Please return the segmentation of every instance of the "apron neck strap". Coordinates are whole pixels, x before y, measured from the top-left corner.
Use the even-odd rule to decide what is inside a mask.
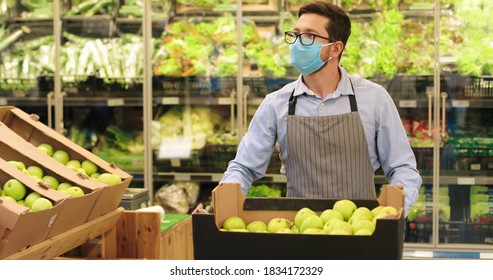
[[[355,96],[355,91],[351,79],[349,79],[351,87],[353,94],[351,95],[349,95],[349,99],[350,103],[351,112],[357,112],[358,110],[356,101]]]
[[[288,115],[295,115],[295,108],[297,99],[297,95],[295,98],[294,94],[295,90],[294,88],[289,99]]]
[[[295,115],[295,110],[297,99],[298,96],[294,96],[295,89],[294,88],[289,99],[288,115]],[[353,84],[351,80],[352,79],[349,79],[351,86],[351,87],[353,94],[348,96],[349,97],[351,112],[357,112],[358,110],[356,101],[355,97],[355,93]]]

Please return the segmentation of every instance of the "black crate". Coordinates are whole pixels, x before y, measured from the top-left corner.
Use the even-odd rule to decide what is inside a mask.
[[[156,76],[153,82],[157,87],[156,89],[162,90],[160,92],[154,91],[157,95],[168,96],[176,96],[180,97],[193,96],[209,96],[214,94],[212,79],[208,77],[201,76],[179,77],[160,76]]]
[[[464,85],[466,85],[464,89],[464,98],[493,98],[493,76],[483,76],[479,77],[473,76],[468,76],[463,78],[465,79]]]
[[[244,77],[243,79],[243,83],[244,87],[248,87],[249,89],[248,91],[251,95],[259,97],[264,97],[268,92],[266,84],[266,79],[263,77]]]
[[[290,83],[296,80],[296,78],[267,78],[266,81],[267,93],[273,92],[280,89],[289,83]]]
[[[420,99],[427,98],[427,88],[431,87],[432,89],[434,86],[434,75],[420,75],[400,74],[396,74],[388,83],[387,89],[390,95],[395,99]],[[448,76],[442,75],[440,81],[440,92],[450,92],[449,87],[449,83],[450,77]]]
[[[461,171],[489,171],[493,170],[493,148],[471,147],[455,147],[447,146],[442,149],[442,155],[443,159],[441,162],[445,163],[444,169],[450,170]]]

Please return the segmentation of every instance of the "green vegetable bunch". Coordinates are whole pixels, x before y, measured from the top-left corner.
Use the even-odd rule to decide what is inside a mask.
[[[493,75],[493,47],[491,34],[493,33],[493,3],[484,0],[482,1],[464,1],[457,4],[456,14],[458,19],[463,23],[459,28],[459,32],[463,35],[463,40],[460,51],[458,53],[457,62],[459,73],[465,75],[481,76],[482,75]]]
[[[224,131],[227,129],[222,122],[223,118],[220,114],[208,107],[204,106],[189,106],[185,107],[181,106],[173,106],[169,110],[159,117],[158,121],[153,123],[152,136],[153,140],[152,141],[156,146],[153,148],[157,148],[162,139],[167,139],[181,137],[190,137],[192,140],[192,148],[198,150],[203,148],[208,140],[208,139],[216,137],[216,131]]]
[[[282,187],[278,185],[270,186],[269,186],[265,184],[262,184],[258,185],[253,185],[249,190],[247,194],[247,197],[281,197],[282,195]]]

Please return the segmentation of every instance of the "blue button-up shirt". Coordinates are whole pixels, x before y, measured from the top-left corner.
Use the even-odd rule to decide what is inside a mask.
[[[389,183],[403,185],[405,193],[405,210],[406,214],[417,199],[418,193],[422,180],[416,167],[416,159],[411,148],[395,104],[386,90],[381,86],[360,77],[352,76],[350,83],[348,73],[340,66],[341,79],[335,92],[322,99],[306,87],[301,76],[295,81],[288,84],[279,90],[268,94],[258,108],[249,126],[248,130],[240,142],[236,156],[229,164],[221,182],[235,182],[241,184],[243,192],[247,193],[253,181],[259,179],[264,176],[276,143],[280,145],[280,156],[283,168],[279,171],[285,175],[285,168],[288,156],[286,144],[288,105],[289,98],[294,88],[294,94],[298,95],[295,114],[301,116],[323,116],[344,114],[350,112],[349,98],[344,96],[354,94],[351,85],[352,81],[359,112],[365,132],[372,165],[375,171],[381,167],[384,172],[384,176]]]

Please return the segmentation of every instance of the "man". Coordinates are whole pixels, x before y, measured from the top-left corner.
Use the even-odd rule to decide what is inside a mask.
[[[262,177],[265,173],[276,142],[280,144],[282,167],[281,172],[287,175],[287,197],[309,197],[363,199],[375,199],[374,172],[381,167],[388,182],[403,185],[405,192],[405,211],[406,215],[418,196],[418,190],[422,181],[416,166],[415,157],[411,149],[398,112],[390,96],[384,88],[363,78],[350,75],[338,64],[350,34],[351,24],[349,16],[343,9],[330,3],[319,1],[306,4],[299,9],[299,18],[293,30],[285,33],[285,42],[291,45],[290,61],[302,73],[298,79],[277,91],[267,95],[254,116],[247,132],[241,141],[235,159],[230,162],[221,182],[239,182],[244,193],[248,192],[252,182]]]

